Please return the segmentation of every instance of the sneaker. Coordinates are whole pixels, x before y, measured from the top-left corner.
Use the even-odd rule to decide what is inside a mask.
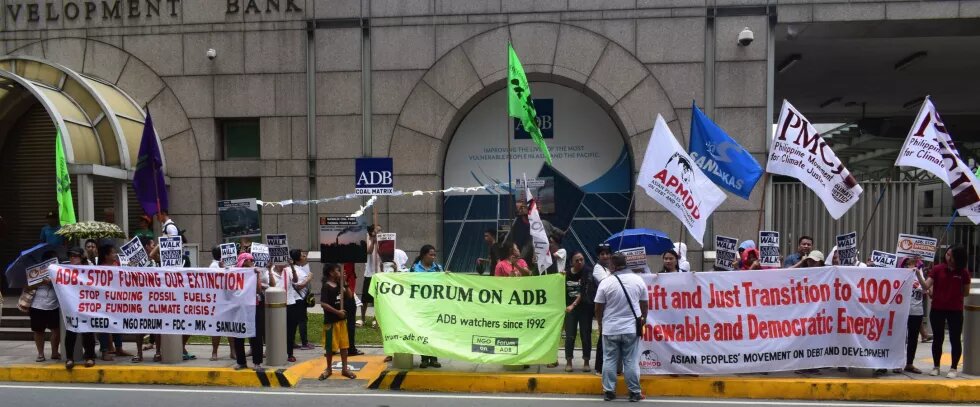
[[[422,369],[429,367],[429,363],[428,360],[423,360],[425,361],[420,362],[419,368],[423,368]]]
[[[316,346],[311,343],[306,343],[299,347],[300,349],[305,350],[311,350],[315,348],[315,347]]]
[[[616,395],[614,392],[606,391],[604,394],[604,400],[607,401],[612,401],[616,399]]]
[[[238,370],[247,369],[247,365],[240,365],[236,364],[234,368],[234,370]]]
[[[628,401],[631,402],[638,402],[644,399],[645,397],[641,394],[643,393],[636,392],[638,393],[631,393],[630,392]]]
[[[904,368],[905,373],[906,372],[918,374],[922,374],[922,371],[919,369],[911,365],[909,365]]]
[[[939,376],[940,372],[940,371],[939,367],[935,367],[930,371],[929,375],[932,376]]]
[[[355,321],[355,326],[358,327],[362,327],[364,324],[363,320],[359,319]]]
[[[951,369],[947,374],[947,378],[953,379],[957,378],[958,374],[957,370],[955,369]]]
[[[261,365],[263,364],[254,364],[253,369],[256,370],[262,370],[265,368]]]
[[[440,363],[437,361],[431,361],[430,364],[431,367],[436,368],[440,368],[442,367]]]

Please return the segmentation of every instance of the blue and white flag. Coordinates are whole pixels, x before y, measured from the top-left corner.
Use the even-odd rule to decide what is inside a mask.
[[[763,175],[763,170],[757,161],[742,147],[713,122],[705,116],[701,110],[692,102],[692,113],[689,152],[695,163],[714,183],[735,194],[747,200],[759,179]]]

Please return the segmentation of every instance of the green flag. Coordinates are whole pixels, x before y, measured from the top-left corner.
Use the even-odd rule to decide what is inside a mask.
[[[70,179],[62,143],[62,139],[59,128],[56,138],[56,184],[57,198],[59,209],[59,217],[61,225],[74,224],[76,221],[72,196],[70,186]]]
[[[553,160],[536,121],[536,112],[524,70],[512,45],[508,44],[509,57],[508,78],[508,86],[509,116],[519,119],[526,132],[531,135],[532,139],[543,153],[546,161],[551,166]]]

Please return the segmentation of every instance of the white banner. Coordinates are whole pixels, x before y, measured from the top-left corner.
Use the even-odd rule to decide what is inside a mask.
[[[182,240],[180,236],[167,237],[161,236],[159,239],[160,265],[163,267],[179,267],[183,266],[183,253]]]
[[[715,267],[724,270],[734,270],[739,258],[737,250],[738,243],[736,239],[719,235],[715,235],[715,248],[716,252]]]
[[[119,256],[121,261],[130,266],[135,267],[147,267],[151,265],[150,260],[143,246],[138,237],[133,237],[130,241],[120,247],[120,251]]]
[[[820,135],[807,119],[788,102],[784,100],[775,134],[770,149],[766,171],[770,173],[795,177],[816,193],[834,219],[838,219],[857,202],[863,190],[856,180],[844,166]]]
[[[255,335],[256,275],[253,269],[156,268],[53,265],[48,268],[65,320],[65,325],[76,332],[205,335],[247,338]]]
[[[760,231],[759,244],[760,256],[759,260],[762,267],[782,267],[780,260],[780,235],[778,231]]]
[[[648,287],[649,314],[641,343],[639,362],[642,374],[727,374],[783,371],[827,367],[898,368],[905,365],[905,337],[913,277],[911,269],[894,269],[842,267],[749,271],[736,273],[715,272],[642,275]]]
[[[288,238],[286,234],[266,234],[266,243],[269,249],[270,261],[274,264],[287,264],[290,260],[289,255]]]
[[[976,224],[980,224],[980,195],[976,188],[978,182],[976,177],[962,161],[958,150],[930,98],[926,97],[901,149],[895,164],[897,166],[910,166],[928,171],[951,187],[954,197],[954,207],[961,216],[967,216]]]
[[[537,262],[539,273],[544,273],[546,269],[552,265],[553,261],[550,249],[550,244],[547,233],[541,220],[537,203],[532,196],[530,191],[527,186],[527,182],[525,180],[525,188],[526,198],[528,205],[528,217],[530,228],[530,232]],[[560,273],[565,270],[559,270]]]
[[[703,246],[703,237],[706,225],[706,221],[713,211],[726,199],[727,195],[708,178],[694,162],[677,141],[662,117],[658,114],[655,126],[652,132],[636,184],[642,186],[648,195],[678,218],[696,240]]]
[[[872,262],[871,266],[876,267],[894,268],[897,267],[897,256],[894,254],[880,251],[876,250],[873,250],[871,256]]]

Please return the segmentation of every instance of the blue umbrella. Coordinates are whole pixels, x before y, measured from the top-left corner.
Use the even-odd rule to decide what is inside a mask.
[[[608,243],[613,251],[639,247],[644,247],[647,255],[659,255],[673,248],[673,243],[666,233],[658,230],[641,228],[637,229],[627,229],[612,235],[604,242]]]
[[[5,271],[5,275],[10,288],[24,288],[27,284],[27,278],[26,271],[28,267],[43,262],[43,254],[50,251],[57,251],[57,247],[46,243],[41,243],[20,253],[19,257],[9,264]]]

